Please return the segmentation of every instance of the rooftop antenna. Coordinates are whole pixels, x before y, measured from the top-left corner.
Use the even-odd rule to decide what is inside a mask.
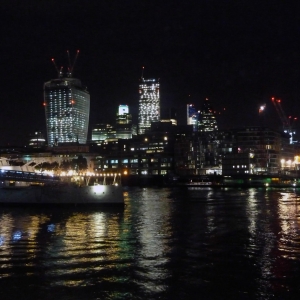
[[[143,65],[142,69],[142,73],[141,77],[143,80],[144,67]]]

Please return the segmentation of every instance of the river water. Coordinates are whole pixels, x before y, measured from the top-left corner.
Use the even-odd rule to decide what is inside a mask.
[[[127,188],[125,192],[126,207],[109,209],[97,207],[87,209],[79,207],[65,208],[32,208],[0,207],[0,299],[184,299],[300,299],[300,191],[294,190],[237,189],[217,190],[206,189],[187,192],[181,189],[156,188]]]

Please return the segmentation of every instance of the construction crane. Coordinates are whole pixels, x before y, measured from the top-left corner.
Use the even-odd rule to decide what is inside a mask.
[[[67,77],[72,77],[72,75],[74,68],[75,64],[79,54],[79,50],[77,50],[75,58],[73,64],[71,64],[71,62],[69,50],[67,50],[68,60],[69,64],[68,68]],[[63,68],[62,66],[59,70],[58,68],[54,58],[51,59],[57,72],[58,76],[58,78],[62,78],[63,76]]]
[[[63,67],[60,68],[60,71],[57,66],[54,58],[53,58],[51,59],[57,72],[59,78],[60,76],[61,78],[63,71]]]
[[[68,73],[68,77],[72,77],[72,75],[74,68],[75,64],[79,54],[79,50],[77,50],[75,58],[73,64],[71,64],[71,62],[69,50],[67,50],[68,59],[69,63],[69,69],[68,67],[69,72]]]
[[[297,120],[297,118],[292,118],[291,116],[287,117],[281,105],[281,100],[279,99],[275,99],[275,97],[272,97],[271,99],[273,104],[282,123],[284,132],[289,134],[290,138],[290,144],[294,143],[293,142],[293,135],[294,133],[292,129],[293,122]]]

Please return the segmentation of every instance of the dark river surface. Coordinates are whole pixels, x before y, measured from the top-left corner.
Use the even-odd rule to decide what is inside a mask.
[[[127,188],[125,192],[126,207],[111,209],[98,207],[90,208],[73,207],[65,208],[34,208],[0,207],[0,299],[49,299],[53,300],[66,299],[300,299],[300,190],[230,189],[202,190],[192,191],[164,188]]]

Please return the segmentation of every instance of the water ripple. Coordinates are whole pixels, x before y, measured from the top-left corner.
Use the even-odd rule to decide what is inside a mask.
[[[200,294],[205,299],[292,299],[300,290],[297,279],[300,269],[300,197],[296,191],[253,189],[202,190],[193,192],[177,189],[131,188],[126,191],[125,198],[126,205],[124,209],[109,209],[97,208],[81,210],[77,208],[63,209],[33,209],[4,208],[0,213],[0,295],[1,299],[83,299],[198,299]]]

